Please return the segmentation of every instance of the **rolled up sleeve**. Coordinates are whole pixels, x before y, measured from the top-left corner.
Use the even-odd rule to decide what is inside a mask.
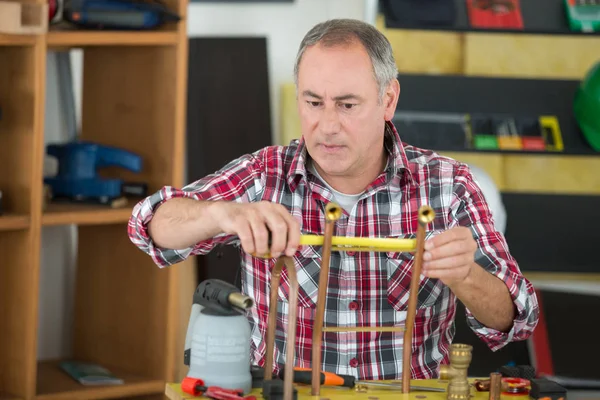
[[[467,325],[495,352],[511,342],[525,340],[532,334],[538,322],[539,316],[539,306],[533,285],[522,274],[517,262],[510,252],[504,236],[494,228],[493,217],[485,200],[484,194],[471,175],[466,165],[461,165],[458,171],[454,190],[456,209],[454,217],[456,225],[469,226],[478,245],[478,249],[475,254],[475,262],[492,274],[504,282],[510,294],[515,310],[515,317],[510,331],[504,332],[489,328],[476,319],[470,310],[466,308]]]
[[[216,201],[220,200],[240,202],[252,202],[257,201],[264,187],[263,165],[260,158],[260,153],[245,155],[229,163],[221,169],[181,188],[166,186],[137,203],[134,207],[128,223],[127,233],[132,243],[142,251],[151,256],[156,265],[162,268],[182,261],[193,255],[201,255],[206,254],[219,244],[233,244],[237,243],[237,237],[221,234],[190,247],[182,249],[168,249],[157,247],[148,233],[148,226],[158,208],[167,201],[174,198],[188,198],[200,201],[203,200]]]

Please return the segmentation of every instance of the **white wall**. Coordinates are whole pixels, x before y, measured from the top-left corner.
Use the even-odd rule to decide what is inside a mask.
[[[267,38],[273,133],[275,138],[279,131],[278,114],[279,84],[293,80],[293,65],[296,51],[304,33],[315,24],[323,20],[339,17],[364,18],[366,5],[372,0],[296,0],[292,3],[270,4],[266,3],[240,4],[192,3],[189,8],[189,35],[193,37],[204,36],[259,36]],[[42,238],[39,322],[38,359],[44,359],[70,356],[70,331],[67,327],[72,319],[74,268],[76,246],[75,239],[76,227],[60,227],[44,228]],[[59,89],[53,53],[48,60],[46,112],[46,142],[63,141],[69,138],[60,106]],[[79,107],[81,92],[81,51],[72,51],[76,102]],[[47,171],[51,174],[52,164],[48,163]],[[76,111],[78,118],[81,112],[78,107]]]
[[[296,0],[292,3],[268,3],[246,4],[227,3],[223,4],[209,3],[192,3],[189,8],[189,21],[188,32],[190,37],[231,36],[253,36],[266,37],[269,71],[273,141],[275,141],[279,133],[279,88],[281,84],[293,80],[293,66],[297,50],[303,36],[313,25],[326,19],[343,17],[364,19],[366,5],[372,2],[363,0]]]

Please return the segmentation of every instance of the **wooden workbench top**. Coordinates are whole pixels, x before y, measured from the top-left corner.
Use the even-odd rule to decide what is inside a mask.
[[[406,394],[401,393],[401,391],[371,388],[366,392],[358,392],[351,389],[343,388],[321,387],[320,400],[332,399],[339,400],[446,400],[446,392],[413,391]],[[166,385],[165,395],[171,400],[180,400],[197,399],[198,397],[183,393],[179,383],[170,383]],[[431,380],[413,380],[411,384],[415,386],[447,388],[448,382],[433,379]],[[311,396],[311,387],[308,385],[296,385],[298,392],[298,400],[306,400],[313,399],[316,397]],[[489,392],[477,392],[473,387],[471,400],[487,400],[489,397]],[[514,395],[510,396],[502,396],[501,400],[528,400],[531,398],[527,395],[523,395],[517,396]],[[253,390],[250,394],[255,396],[259,400],[263,399],[261,393],[262,389],[258,388]]]

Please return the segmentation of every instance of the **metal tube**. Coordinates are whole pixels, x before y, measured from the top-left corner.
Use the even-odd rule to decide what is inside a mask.
[[[501,398],[502,384],[502,376],[499,372],[494,372],[490,374],[490,383],[489,396],[489,400],[500,400]]]
[[[411,252],[416,250],[416,239],[388,238],[369,238],[337,236],[332,236],[331,241],[332,248],[341,251],[350,251],[344,247],[352,247],[352,251],[377,251],[402,251]],[[300,236],[300,245],[307,245],[320,246],[324,244],[325,236],[317,235],[305,234]]]
[[[273,269],[271,275],[271,283],[270,304],[268,317],[267,336],[267,344],[265,366],[264,380],[271,380],[274,360],[274,347],[276,320],[276,315],[278,296],[278,291],[281,275],[284,265],[288,274],[288,278],[290,286],[289,291],[289,308],[286,351],[286,365],[294,365],[295,342],[297,318],[298,286],[296,271],[293,259],[289,257],[279,257]],[[284,400],[293,400],[293,368],[285,368],[284,375]]]
[[[320,392],[321,354],[322,332],[324,321],[324,314],[327,290],[329,274],[329,268],[333,234],[336,221],[341,217],[342,213],[340,206],[334,203],[328,203],[325,208],[325,231],[323,245],[321,269],[319,273],[319,279],[317,308],[313,327],[312,350],[312,396],[318,396]]]
[[[419,208],[418,213],[417,245],[409,292],[409,297],[405,331],[403,341],[403,358],[402,381],[402,387],[403,393],[410,393],[411,368],[412,348],[412,341],[414,325],[416,313],[418,291],[422,266],[422,260],[424,251],[425,229],[427,225],[435,218],[435,212],[429,205],[424,205]]]
[[[286,348],[286,366],[294,366],[294,358],[296,338],[297,310],[299,285],[297,280],[297,276],[294,262],[292,258],[288,257],[279,258],[285,265],[290,284],[289,303],[288,330]],[[293,375],[294,371],[293,368],[285,368],[284,375],[284,400],[293,400]]]
[[[417,239],[389,238],[357,237],[331,236],[331,251],[335,251],[374,252],[415,252],[417,245]],[[325,242],[325,236],[321,235],[307,234],[303,234],[300,238],[300,246],[312,245],[313,246],[323,246]],[[260,255],[253,252],[253,256],[261,258],[272,258],[270,253]]]

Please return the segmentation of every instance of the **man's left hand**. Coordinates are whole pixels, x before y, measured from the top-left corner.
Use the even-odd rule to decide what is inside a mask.
[[[464,281],[468,277],[475,265],[474,258],[475,252],[477,248],[477,244],[472,235],[471,231],[465,227],[455,227],[440,234],[426,241],[423,259],[423,268],[422,273],[429,278],[438,278],[448,286],[456,285]]]

